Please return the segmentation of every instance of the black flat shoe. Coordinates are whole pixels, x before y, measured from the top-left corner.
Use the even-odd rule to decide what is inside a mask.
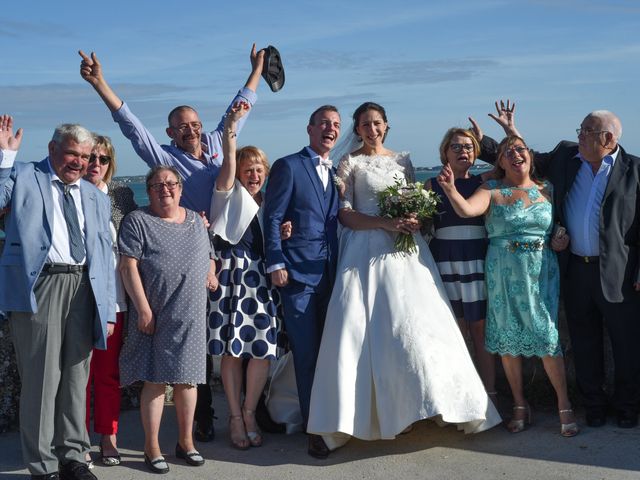
[[[169,472],[169,467],[164,457],[160,456],[152,460],[148,457],[146,453],[144,455],[144,460],[145,464],[152,473],[161,474],[165,474]]]
[[[201,454],[197,450],[193,450],[186,452],[177,442],[175,449],[175,454],[177,458],[185,460],[188,465],[195,466],[202,466],[205,462],[205,461]]]
[[[94,474],[90,472],[89,468],[86,463],[77,461],[71,461],[66,464],[60,465],[60,469],[59,476],[61,480],[97,480],[97,478]]]
[[[325,459],[329,456],[330,451],[326,444],[320,435],[309,434],[308,450],[308,454],[313,457],[319,459]]]
[[[619,411],[617,414],[617,424],[619,428],[632,428],[638,425],[638,418],[637,414],[630,412]]]
[[[606,423],[606,413],[601,410],[590,410],[592,411],[587,411],[585,417],[586,423],[589,427],[596,428],[603,427]]]
[[[198,422],[196,422],[194,430],[194,437],[196,441],[201,442],[210,442],[214,440],[215,436],[215,432],[214,427],[212,422],[211,425],[207,426],[202,425]]]

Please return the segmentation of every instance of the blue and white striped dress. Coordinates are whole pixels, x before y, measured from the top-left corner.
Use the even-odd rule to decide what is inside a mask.
[[[442,202],[439,208],[441,214],[434,216],[434,236],[429,245],[439,270],[455,315],[470,322],[477,321],[486,318],[486,290],[484,276],[484,264],[487,248],[487,238],[483,217],[461,218],[455,212],[448,199],[437,182],[431,181],[432,190],[440,195]],[[456,179],[455,184],[458,191],[464,198],[469,198],[483,182],[481,176],[473,176],[466,179]]]

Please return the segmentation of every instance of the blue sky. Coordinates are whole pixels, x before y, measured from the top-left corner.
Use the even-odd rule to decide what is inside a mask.
[[[0,28],[3,64],[0,80],[0,112],[13,113],[17,125],[26,129],[20,160],[31,161],[43,159],[54,126],[63,122],[77,122],[113,138],[118,153],[119,175],[143,174],[146,170],[91,87],[80,78],[78,49],[97,52],[110,84],[162,143],[169,141],[164,132],[167,111],[179,104],[192,104],[199,112],[206,128],[214,129],[228,103],[250,73],[249,52],[252,43],[276,45],[282,54],[287,81],[283,91],[273,94],[262,81],[258,90],[259,98],[239,142],[261,146],[272,161],[307,144],[306,123],[310,112],[323,103],[334,103],[342,112],[344,130],[349,129],[351,112],[361,103],[370,99],[386,106],[391,130],[386,144],[393,150],[410,150],[415,166],[438,165],[438,145],[447,127],[468,125],[467,116],[474,116],[491,136],[500,137],[501,131],[487,116],[497,98],[513,98],[517,103],[518,126],[532,148],[550,150],[560,139],[572,139],[584,115],[594,109],[608,109],[616,112],[623,122],[622,145],[631,153],[640,154],[640,35],[640,4],[637,0],[425,1],[312,1],[270,2],[249,0],[241,2],[134,0],[39,2],[5,2]]]

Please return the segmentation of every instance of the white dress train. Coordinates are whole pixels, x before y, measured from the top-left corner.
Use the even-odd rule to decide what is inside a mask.
[[[344,444],[352,436],[365,440],[392,439],[415,421],[430,418],[441,424],[455,424],[466,433],[479,432],[499,424],[501,419],[489,398],[477,373],[450,307],[434,260],[423,237],[414,235],[419,252],[409,255],[396,253],[394,248],[395,234],[380,229],[355,231],[344,227],[341,235],[338,272],[327,314],[312,390],[308,432],[322,435],[330,449],[334,449]],[[384,156],[347,156],[340,163],[338,175],[346,184],[344,206],[369,215],[378,215],[377,194],[400,177],[413,181],[413,169],[407,153]]]

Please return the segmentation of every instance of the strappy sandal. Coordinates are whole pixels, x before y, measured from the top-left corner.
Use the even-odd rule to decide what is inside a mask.
[[[246,429],[246,422],[244,419],[245,415],[253,419],[253,424],[256,425],[256,430],[252,431],[247,430],[246,434],[248,438],[251,447],[259,447],[263,445],[263,440],[262,433],[260,429],[257,425],[255,414],[255,410],[251,410],[244,408],[242,410],[243,421]]]
[[[513,405],[513,414],[511,419],[505,428],[511,433],[517,433],[521,432],[525,430],[526,426],[531,425],[532,419],[531,409],[529,405],[524,406],[518,405]],[[519,412],[523,418],[515,418]]]
[[[562,418],[560,419],[561,423],[561,430],[560,434],[564,437],[572,437],[576,436],[579,432],[579,428],[575,420],[574,414],[572,409],[562,409],[558,411],[561,418],[563,414],[569,414],[574,417],[574,421],[570,423],[562,423]]]
[[[229,428],[230,442],[233,447],[239,450],[246,450],[250,447],[250,443],[247,434],[245,430],[244,420],[242,415],[229,415]]]

